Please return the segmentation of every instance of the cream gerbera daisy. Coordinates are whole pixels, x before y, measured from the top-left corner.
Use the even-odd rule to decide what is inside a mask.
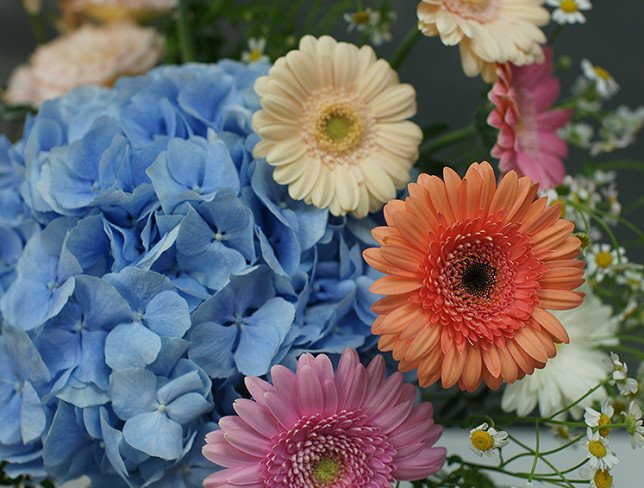
[[[468,76],[475,76],[481,73],[485,81],[494,82],[497,76],[495,64],[510,62],[516,66],[543,62],[543,53],[541,47],[546,41],[546,37],[539,27],[548,23],[549,13],[542,5],[544,0],[422,0],[418,7],[419,29],[427,36],[439,35],[445,45],[459,45],[463,69]]]
[[[337,41],[328,36],[317,38],[304,36],[298,49],[277,60],[266,76],[258,79],[254,88],[260,96],[261,109],[253,116],[253,127],[262,140],[255,146],[254,156],[265,158],[275,169],[272,177],[279,183],[288,185],[290,197],[330,210],[332,214],[339,216],[349,213],[362,217],[381,208],[384,203],[396,197],[396,190],[402,188],[410,178],[409,171],[418,155],[418,147],[422,139],[422,130],[408,119],[416,113],[416,93],[411,85],[399,83],[398,76],[385,60],[376,60],[374,50],[368,46],[361,47]]]

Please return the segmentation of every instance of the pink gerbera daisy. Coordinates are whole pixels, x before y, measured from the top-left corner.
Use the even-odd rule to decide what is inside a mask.
[[[347,349],[342,355],[335,375],[328,356],[304,354],[299,358],[296,374],[282,366],[274,366],[271,371],[273,385],[255,377],[246,377],[246,385],[255,401],[243,399],[235,401],[234,408],[238,415],[221,418],[220,429],[207,434],[203,454],[210,460],[226,468],[210,475],[204,482],[204,487],[337,488],[341,487],[364,488],[389,487],[392,481],[422,479],[438,471],[445,461],[445,448],[432,447],[444,430],[432,421],[432,404],[425,402],[415,406],[416,391],[413,385],[404,383],[400,372],[385,378],[385,364],[382,356],[377,356],[366,368],[360,363],[356,351]]]
[[[569,122],[571,111],[567,109],[550,109],[560,92],[560,83],[552,74],[552,53],[550,49],[545,49],[545,59],[544,63],[518,67],[509,63],[497,65],[498,80],[489,92],[488,97],[496,106],[488,118],[488,124],[500,130],[496,144],[492,149],[491,155],[498,158],[501,171],[506,172],[514,169],[522,176],[528,176],[540,184],[543,190],[561,184],[566,173],[562,160],[567,156],[567,145],[557,134],[557,130]]]

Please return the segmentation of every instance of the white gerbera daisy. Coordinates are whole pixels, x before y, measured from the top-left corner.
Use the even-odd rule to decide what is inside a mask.
[[[594,82],[598,93],[603,99],[607,99],[613,96],[618,91],[620,87],[608,71],[601,67],[594,65],[587,59],[583,59],[581,65],[584,76],[590,81]]]
[[[509,443],[507,431],[498,431],[486,423],[484,423],[470,431],[470,449],[479,456],[493,456],[496,448],[500,449]]]
[[[594,294],[585,286],[580,289],[587,294],[581,306],[571,310],[551,312],[565,327],[570,337],[570,343],[558,345],[557,355],[549,361],[544,369],[535,370],[533,374],[505,387],[501,407],[506,411],[516,411],[519,416],[526,416],[538,405],[541,416],[547,417],[574,401],[607,377],[611,369],[607,354],[597,349],[597,345],[612,345],[617,343],[617,339],[611,339],[617,330],[618,323],[611,307],[602,303]],[[606,396],[604,389],[599,389],[571,410],[572,415],[579,419],[585,407],[591,405],[595,401],[602,401]]]
[[[550,6],[556,7],[552,14],[553,21],[563,25],[564,24],[585,23],[586,19],[582,12],[582,11],[589,10],[593,7],[589,0],[547,0],[547,4]]]
[[[593,470],[602,470],[606,471],[612,469],[619,461],[613,452],[608,449],[608,440],[600,435],[599,432],[593,432],[591,428],[587,428],[587,436],[586,445],[590,459],[589,464]]]
[[[363,218],[368,212],[378,210],[409,181],[409,172],[418,155],[418,147],[422,139],[422,130],[408,119],[416,113],[416,93],[411,85],[399,83],[398,76],[386,61],[376,59],[374,50],[368,46],[359,47],[324,36],[318,39],[306,35],[300,42],[299,50],[292,51],[275,62],[268,75],[257,80],[255,89],[260,96],[261,109],[253,116],[253,127],[262,140],[254,147],[255,157],[265,157],[268,163],[275,167],[273,177],[279,183],[288,185],[290,197],[326,209],[338,216],[350,213]]]
[[[544,61],[541,45],[546,42],[546,38],[539,27],[548,23],[549,13],[542,5],[544,0],[421,0],[417,10],[420,31],[426,36],[439,36],[444,45],[459,45],[464,72],[469,76],[475,76],[481,73],[485,81],[492,82],[497,78],[495,64],[510,62],[518,66]]]

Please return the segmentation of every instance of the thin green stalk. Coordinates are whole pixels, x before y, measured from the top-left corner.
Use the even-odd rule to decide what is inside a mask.
[[[568,411],[600,388],[604,386],[609,381],[612,375],[594,387],[589,390],[581,397],[572,403],[543,420],[546,423],[553,420],[559,415],[563,413]]]
[[[463,128],[455,130],[435,139],[428,141],[421,145],[420,150],[420,158],[424,157],[444,148],[463,141],[472,138],[477,134],[473,126],[468,126]]]
[[[401,42],[391,59],[390,64],[393,69],[396,70],[400,67],[418,40],[421,36],[421,33],[417,26],[413,26],[406,35]]]
[[[187,4],[188,0],[178,0],[178,7],[177,30],[178,38],[182,61],[184,63],[188,63],[195,60],[195,55],[194,44],[188,16],[188,9]]]
[[[42,44],[46,42],[46,35],[42,23],[42,19],[40,14],[28,14],[29,19],[32,31],[36,40],[37,44]]]
[[[533,480],[538,460],[539,460],[539,449],[540,445],[539,426],[538,420],[535,424],[535,444],[534,457],[529,479],[527,480],[530,482]]]
[[[555,27],[555,28],[552,33],[549,37],[547,41],[548,45],[552,46],[556,40],[563,29],[563,25],[559,24]]]

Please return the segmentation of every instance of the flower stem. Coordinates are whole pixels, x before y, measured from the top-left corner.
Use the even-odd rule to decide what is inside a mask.
[[[396,71],[404,61],[415,44],[421,36],[421,33],[417,26],[413,26],[409,31],[403,39],[391,59],[390,62],[391,67]]]
[[[42,44],[46,41],[46,37],[45,32],[43,28],[42,21],[40,14],[28,14],[29,19],[31,26],[31,28],[37,43]]]
[[[421,145],[420,150],[420,158],[425,157],[441,149],[471,138],[477,134],[475,130],[471,125],[448,133],[440,137],[430,141],[428,141]]]
[[[178,0],[178,9],[177,30],[178,38],[182,61],[184,63],[188,63],[195,60],[193,40],[188,18],[187,0]]]
[[[543,420],[546,423],[555,420],[555,417],[563,413],[568,411],[596,391],[608,383],[612,375],[594,387],[589,390],[582,396],[572,403]]]

